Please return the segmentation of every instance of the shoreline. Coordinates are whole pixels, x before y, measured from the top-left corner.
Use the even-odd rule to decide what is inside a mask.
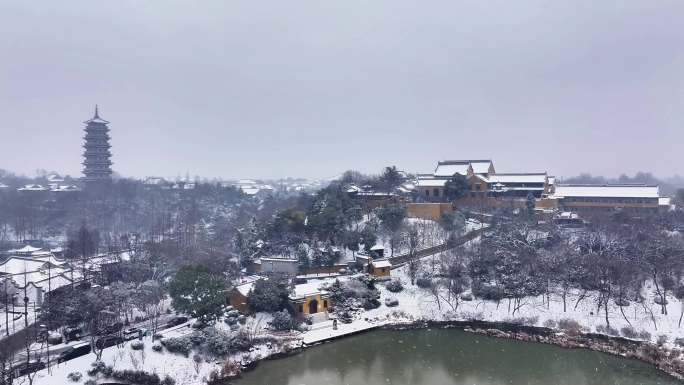
[[[599,352],[643,362],[675,379],[684,382],[684,361],[672,354],[678,350],[658,346],[654,343],[595,333],[581,333],[575,334],[544,327],[521,325],[503,322],[483,321],[449,321],[420,320],[409,322],[390,322],[344,334],[333,336],[329,338],[308,344],[303,343],[299,346],[294,348],[287,348],[282,351],[251,361],[240,366],[240,371],[214,384],[231,384],[232,380],[239,379],[242,373],[255,370],[262,361],[286,358],[301,353],[306,349],[320,344],[333,342],[339,339],[379,330],[392,330],[399,331],[404,330],[439,329],[455,329],[496,338],[509,339],[525,342],[547,344],[567,349],[582,349]]]

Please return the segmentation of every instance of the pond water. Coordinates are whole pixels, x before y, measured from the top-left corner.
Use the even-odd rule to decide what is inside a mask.
[[[647,364],[587,350],[561,348],[549,345],[522,342],[488,337],[451,329],[443,330],[377,331],[350,337],[306,349],[302,353],[286,358],[261,362],[256,369],[244,374],[242,378],[229,382],[234,385],[443,385],[563,384],[572,385],[595,384],[600,385],[677,384],[681,383],[659,372]]]

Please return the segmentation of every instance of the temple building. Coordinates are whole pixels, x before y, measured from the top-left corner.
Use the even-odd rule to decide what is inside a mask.
[[[83,181],[88,182],[94,182],[110,180],[112,172],[111,165],[112,165],[109,138],[109,130],[108,126],[109,122],[99,117],[98,107],[96,105],[95,113],[93,118],[85,122],[84,151],[83,155],[84,159],[83,163]]]

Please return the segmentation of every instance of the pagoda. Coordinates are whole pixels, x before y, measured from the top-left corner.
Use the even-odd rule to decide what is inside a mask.
[[[112,169],[111,154],[110,150],[108,121],[100,118],[97,105],[96,106],[93,118],[84,122],[86,125],[84,138],[85,142],[83,146],[85,150],[83,154],[84,159],[83,163],[83,181],[88,182],[92,182],[107,181],[111,179]]]

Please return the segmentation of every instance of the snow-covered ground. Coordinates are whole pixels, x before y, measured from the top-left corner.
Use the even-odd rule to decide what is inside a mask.
[[[462,320],[475,319],[489,321],[509,321],[514,318],[526,317],[524,318],[538,317],[536,324],[530,326],[543,326],[547,320],[573,319],[592,332],[596,332],[596,326],[605,326],[605,316],[603,309],[597,311],[596,296],[591,294],[584,298],[575,309],[575,304],[580,295],[577,291],[572,293],[566,298],[567,309],[563,312],[563,302],[560,295],[552,295],[549,302],[542,296],[526,298],[522,300],[523,306],[513,315],[507,300],[503,300],[498,304],[494,301],[487,301],[476,299],[469,301],[459,301],[458,306],[455,310],[443,300],[438,303],[433,294],[428,290],[411,285],[404,266],[391,272],[394,277],[401,280],[405,289],[398,293],[391,293],[382,285],[377,285],[381,293],[381,304],[387,296],[399,300],[399,306],[390,308],[385,306],[365,312],[365,317],[372,318],[396,320],[404,318],[408,321],[419,319],[442,320]],[[682,303],[674,297],[668,297],[668,315],[660,315],[660,306],[654,302],[653,288],[646,285],[643,295],[648,299],[644,305],[633,302],[623,308],[627,321],[618,307],[611,301],[609,308],[609,318],[611,327],[618,330],[630,324],[635,330],[649,332],[653,341],[665,334],[671,343],[676,338],[684,336],[684,331],[678,325]],[[652,311],[655,324],[650,316]],[[407,316],[397,315],[403,313]]]
[[[462,320],[505,321],[519,321],[524,317],[528,326],[543,326],[550,320],[557,323],[560,319],[571,319],[580,323],[587,332],[597,332],[597,327],[605,326],[605,316],[603,308],[597,312],[596,295],[589,294],[574,308],[579,296],[579,292],[571,292],[566,299],[566,311],[564,311],[562,298],[558,294],[552,295],[549,302],[543,296],[529,297],[522,300],[522,305],[513,315],[513,303],[509,309],[508,300],[503,300],[499,303],[477,299],[447,303],[442,297],[439,302],[431,291],[411,285],[405,266],[391,271],[393,279],[398,279],[403,283],[404,289],[398,293],[388,291],[383,283],[375,284],[381,294],[380,301],[382,305],[378,308],[363,312],[350,324],[338,323],[338,330],[333,330],[331,321],[321,324],[315,324],[312,330],[303,333],[304,343],[309,344],[388,324],[424,320],[449,321]],[[643,294],[647,299],[645,305],[633,302],[623,308],[624,316],[618,307],[611,301],[609,308],[609,316],[610,326],[619,331],[624,327],[631,326],[638,332],[645,331],[649,333],[652,341],[657,341],[658,337],[664,335],[671,344],[677,338],[684,337],[684,330],[678,326],[680,314],[684,303],[673,297],[668,297],[668,315],[660,314],[660,306],[654,302],[653,288],[646,284]],[[383,303],[387,297],[399,300],[399,306],[388,307]],[[431,257],[424,259],[426,269]],[[320,281],[330,283],[333,278]],[[536,319],[534,325],[528,322]],[[442,292],[443,297],[447,297],[447,293]]]
[[[203,356],[203,360],[197,364],[193,359],[193,353],[186,357],[182,354],[170,353],[165,348],[160,352],[156,352],[152,349],[153,343],[150,335],[143,338],[144,347],[141,351],[132,349],[132,341],[127,342],[122,346],[114,346],[104,350],[102,356],[102,362],[116,370],[143,370],[149,373],[156,373],[162,379],[167,375],[174,379],[177,385],[196,385],[205,384],[213,371],[220,372],[224,363],[224,359],[214,359]],[[73,372],[78,372],[82,374],[81,384],[89,379],[97,378],[88,376],[87,371],[92,367],[95,357],[92,353],[69,361],[38,372],[33,383],[37,385],[49,385],[74,384],[66,377]],[[248,362],[257,361],[268,356],[281,352],[282,346],[269,346],[264,344],[255,346],[248,352],[235,354],[227,359],[238,362]],[[192,321],[159,332],[166,338],[180,337],[193,332]],[[248,321],[244,328],[259,328],[262,334],[267,333],[264,328],[271,319],[270,315],[260,313]],[[223,330],[230,330],[224,323],[218,322],[215,328]],[[295,338],[289,347],[299,347],[300,342]]]
[[[381,282],[376,285],[381,293],[379,308],[360,313],[353,322],[346,324],[339,322],[337,329],[333,329],[333,322],[329,320],[314,324],[311,329],[300,334],[292,333],[292,347],[298,346],[297,341],[308,345],[385,325],[422,320],[464,320],[509,321],[513,318],[536,318],[535,326],[543,326],[547,320],[573,319],[594,333],[597,326],[605,324],[604,313],[597,312],[595,298],[588,297],[581,301],[575,310],[577,292],[567,297],[567,311],[563,312],[563,304],[559,295],[552,296],[549,304],[541,296],[523,299],[524,305],[513,315],[506,300],[499,302],[478,300],[460,301],[456,310],[442,300],[438,303],[431,291],[411,285],[404,266],[392,271],[393,278],[403,281],[404,289],[398,293],[389,292]],[[205,384],[212,371],[220,371],[224,361],[219,359],[195,363],[191,357],[170,353],[165,350],[161,353],[152,350],[152,343],[149,337],[144,338],[144,350],[132,350],[130,341],[122,348],[113,347],[104,350],[102,360],[116,369],[141,369],[151,373],[157,373],[162,379],[166,374],[175,379],[177,384],[197,385]],[[654,325],[649,311],[639,304],[631,304],[623,309],[627,319],[637,331],[648,331],[654,341],[661,335],[666,335],[670,343],[684,334],[678,326],[681,303],[674,298],[669,298],[668,315],[661,315],[659,305],[655,304],[651,295],[646,306],[650,308],[656,321]],[[38,373],[35,384],[40,385],[68,384],[67,375],[76,371],[83,374],[83,381],[89,378],[86,373],[95,357],[90,354],[51,368],[50,373],[45,370]],[[261,345],[249,352],[229,357],[234,361],[248,362],[258,360],[279,352],[280,347]],[[628,324],[617,306],[612,305],[609,316],[611,327],[619,329]],[[269,321],[269,315],[259,314],[248,321],[246,328],[263,328]],[[162,332],[165,337],[178,337],[194,331],[186,324]],[[385,298],[396,298],[400,304],[395,307],[384,306]],[[336,278],[328,278],[315,281],[322,285],[332,283]],[[218,328],[227,330],[227,325],[218,322]]]
[[[9,334],[14,334],[24,329],[25,325],[25,321],[23,315],[15,314],[11,314],[12,308],[10,305],[10,313],[8,314],[4,309],[0,309],[0,338],[4,337],[7,333],[7,329],[9,329]],[[28,311],[28,320],[29,326],[35,322],[36,311],[30,303]],[[14,311],[17,312],[23,312],[23,306],[15,306]]]

